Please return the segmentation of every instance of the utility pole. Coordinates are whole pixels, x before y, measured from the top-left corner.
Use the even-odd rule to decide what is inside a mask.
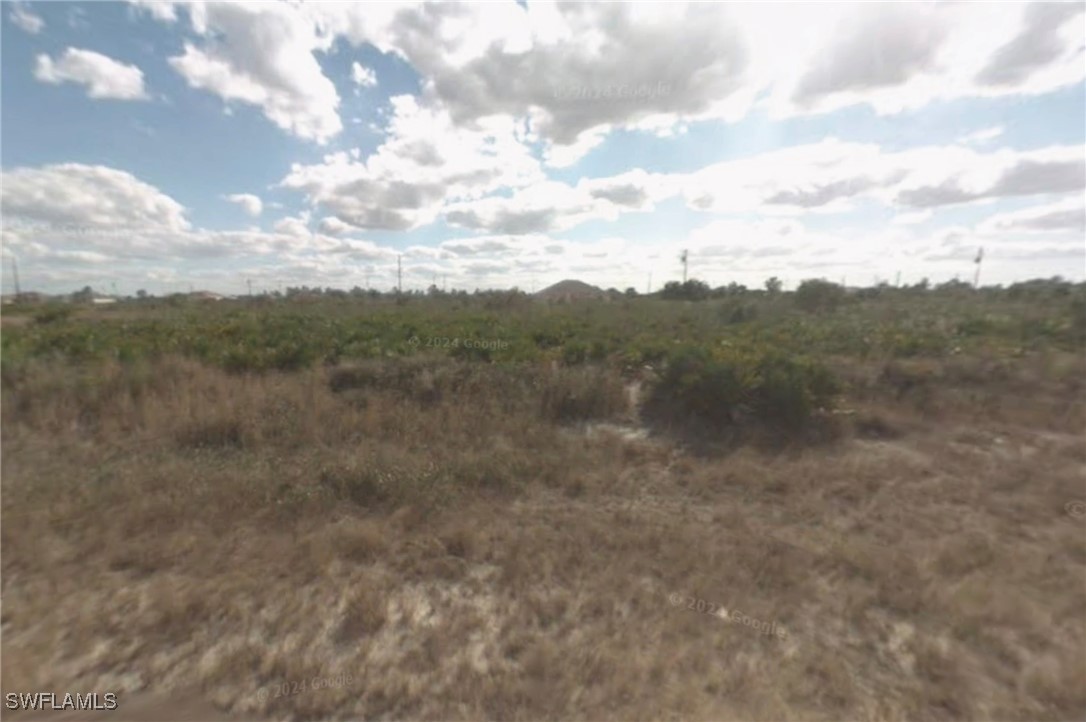
[[[895,285],[896,287],[900,287],[901,283],[901,273],[899,270],[896,274]]]
[[[648,274],[648,278],[646,291],[646,295],[651,294],[652,280],[652,274],[651,270]]]
[[[443,274],[443,281],[442,290],[444,293],[447,289],[447,274]]]
[[[681,254],[680,259],[683,265],[683,283],[685,284],[687,281],[688,254],[688,251],[684,249]]]
[[[252,281],[251,279],[247,279],[248,293],[249,296],[251,299],[252,295]]]
[[[397,288],[397,294],[402,294],[402,264],[401,266],[402,255],[398,255],[397,260],[397,275],[398,279]]]
[[[984,251],[983,247],[979,247],[974,262],[976,264],[976,268],[974,282],[974,289],[976,290],[979,286],[979,281],[981,269],[981,264],[983,259]]]
[[[15,296],[18,298],[21,294],[19,282],[18,270],[16,257],[12,255],[12,268],[14,280]]]

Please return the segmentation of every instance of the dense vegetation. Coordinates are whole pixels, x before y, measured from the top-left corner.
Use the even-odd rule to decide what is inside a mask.
[[[901,288],[880,287],[850,291],[824,280],[805,281],[795,292],[781,293],[771,279],[763,292],[732,285],[712,292],[700,281],[669,285],[658,297],[614,297],[608,302],[546,304],[518,292],[390,297],[371,294],[325,293],[204,302],[146,298],[84,311],[70,305],[17,308],[7,314],[23,315],[29,322],[9,326],[3,335],[3,369],[8,386],[28,362],[44,359],[80,364],[106,360],[137,366],[159,358],[182,356],[233,373],[296,371],[320,365],[336,368],[384,359],[441,359],[496,364],[524,377],[535,367],[591,365],[629,376],[652,364],[664,372],[652,390],[650,409],[669,423],[680,420],[716,430],[755,426],[800,430],[818,409],[830,409],[840,386],[830,369],[842,358],[886,364],[897,359],[945,359],[960,355],[1007,359],[1042,349],[1078,350],[1086,339],[1086,285],[1050,280],[976,291],[963,284]],[[549,400],[546,415],[581,417],[582,398]],[[396,373],[417,373],[418,363]]]

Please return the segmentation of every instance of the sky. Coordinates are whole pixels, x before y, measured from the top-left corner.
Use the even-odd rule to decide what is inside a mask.
[[[541,288],[569,277],[607,288],[653,290],[682,277],[681,252],[688,250],[689,275],[716,287],[734,282],[757,288],[774,275],[791,288],[809,277],[847,283],[972,281],[982,246],[981,284],[1007,284],[1036,277],[1086,278],[1086,5],[1078,3],[651,4],[519,2],[484,3],[188,2],[0,2],[0,168],[4,293],[11,292],[16,260],[22,289],[58,294],[89,286],[122,295],[202,290],[233,294],[298,286],[395,288],[400,259],[405,289]]]

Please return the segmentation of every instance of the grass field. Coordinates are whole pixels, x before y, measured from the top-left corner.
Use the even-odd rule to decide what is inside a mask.
[[[623,720],[1073,720],[1086,713],[1086,286],[1050,281],[999,289],[871,289],[845,294],[739,292],[698,302],[642,297],[548,305],[516,293],[401,298],[256,299],[194,304],[149,300],[103,308],[13,307],[2,318],[2,692],[115,692],[120,706],[110,719]]]

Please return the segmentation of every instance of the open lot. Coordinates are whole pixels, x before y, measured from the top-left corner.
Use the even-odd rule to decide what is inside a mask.
[[[694,303],[647,298],[550,305],[513,294],[387,300],[224,302],[214,305],[129,304],[63,318],[25,308],[3,334],[2,499],[3,691],[116,692],[120,714],[146,719],[339,719],[1066,720],[1086,712],[1086,467],[1082,287],[1043,283],[1029,293],[896,290],[851,294],[830,310],[805,308],[796,295],[755,293]],[[728,414],[711,402],[735,392]]]

